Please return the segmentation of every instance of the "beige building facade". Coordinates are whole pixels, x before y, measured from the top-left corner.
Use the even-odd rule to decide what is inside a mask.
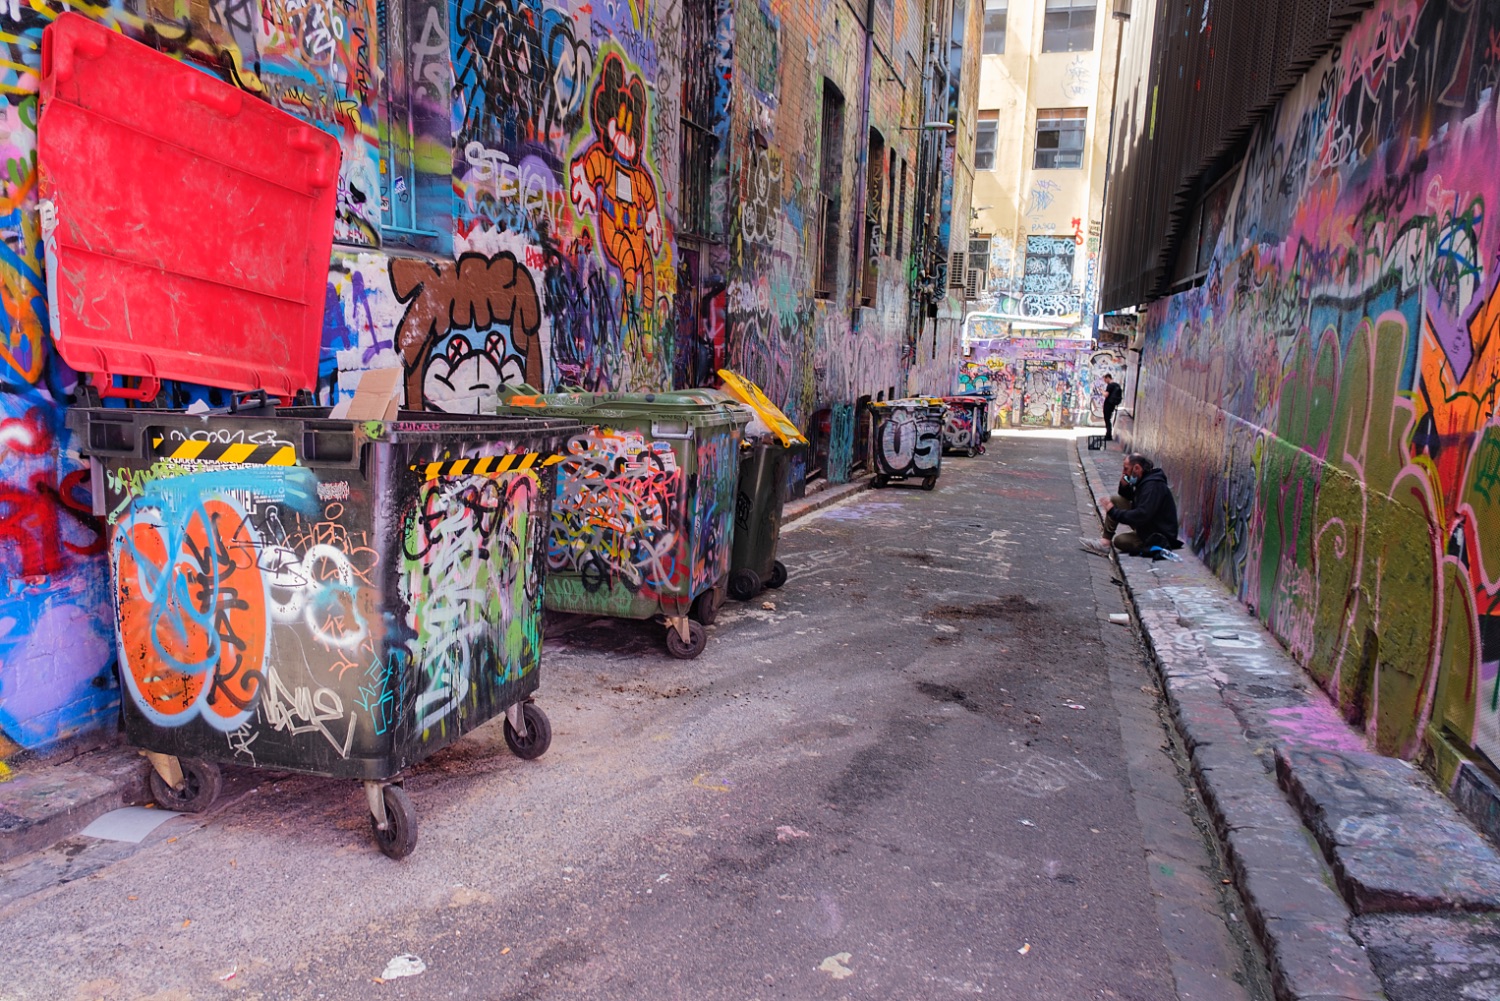
[[[994,389],[1001,417],[1014,423],[1081,424],[1097,417],[1102,391],[1094,391],[1104,372],[1117,369],[1112,348],[1095,358],[1094,319],[1113,84],[1123,20],[1113,16],[1117,0],[986,0],[975,132],[973,211],[967,249],[954,253],[949,285],[963,281],[967,310],[959,389]]]
[[[1110,0],[987,0],[975,134],[974,218],[971,238],[984,269],[965,263],[968,298],[992,312],[1046,322],[1048,326],[1089,324],[1092,317],[1116,50],[1122,22],[1111,17]]]

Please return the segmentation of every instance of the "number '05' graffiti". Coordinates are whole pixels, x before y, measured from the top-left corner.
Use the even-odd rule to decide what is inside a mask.
[[[876,458],[882,472],[892,475],[919,475],[936,471],[940,460],[942,445],[942,418],[932,417],[905,409],[895,409],[881,421],[876,439]]]

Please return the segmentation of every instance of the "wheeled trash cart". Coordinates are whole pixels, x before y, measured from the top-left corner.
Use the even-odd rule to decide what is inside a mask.
[[[164,807],[191,812],[207,809],[218,792],[220,762],[364,781],[378,846],[395,859],[409,854],[416,842],[416,816],[400,776],[407,768],[500,714],[508,746],[523,759],[539,757],[550,744],[550,724],[533,699],[540,679],[542,578],[558,451],[574,422],[405,414],[396,422],[332,420],[319,408],[197,416],[171,411],[79,408],[69,414],[92,468],[99,514],[108,516],[108,549],[116,609],[123,722],[128,740],[149,752],[153,797]]]
[[[224,762],[363,781],[377,843],[392,858],[407,855],[416,844],[416,816],[400,778],[404,769],[488,720],[504,715],[506,741],[523,758],[542,754],[551,738],[545,715],[531,702],[539,679],[544,548],[559,449],[572,421],[456,418],[396,411],[393,397],[339,419],[322,408],[277,409],[316,387],[341,152],[337,139],[201,71],[72,12],[49,24],[43,37],[38,173],[54,344],[65,362],[90,380],[78,392],[102,405],[71,409],[68,423],[90,464],[93,508],[105,521],[125,734],[150,758],[153,796],[165,807],[200,812],[214,802]],[[230,407],[207,413],[126,407],[125,402],[156,405],[165,379],[224,392]],[[388,369],[363,378],[396,385]]]
[[[984,453],[987,436],[987,418],[988,402],[985,397],[978,395],[960,395],[937,398],[947,407],[943,425],[943,449],[945,454],[960,454],[971,457]]]
[[[703,652],[729,568],[740,441],[750,411],[713,389],[651,394],[569,392],[553,394],[528,393],[523,389],[504,397],[500,414],[568,417],[585,425],[568,438],[558,470],[547,559],[546,608],[553,611],[665,622],[667,651],[674,657],[691,660]]]
[[[747,428],[742,445],[735,505],[735,525],[728,586],[729,596],[741,601],[751,600],[765,588],[779,589],[787,580],[787,569],[777,555],[792,453],[807,446],[807,438],[756,384],[728,369],[718,372],[728,394],[751,409],[756,417]]]
[[[934,490],[941,471],[943,452],[943,426],[946,407],[940,402],[927,398],[909,398],[868,404],[871,417],[870,450],[872,454],[873,485],[878,488],[887,486],[891,482],[911,479],[920,480],[923,489]]]

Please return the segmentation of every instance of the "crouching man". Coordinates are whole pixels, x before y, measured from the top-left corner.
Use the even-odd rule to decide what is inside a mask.
[[[1144,455],[1133,453],[1126,458],[1118,493],[1105,502],[1104,536],[1100,539],[1082,539],[1084,549],[1099,555],[1107,555],[1111,548],[1123,554],[1141,555],[1153,547],[1174,550],[1181,547],[1176,504],[1164,473]]]

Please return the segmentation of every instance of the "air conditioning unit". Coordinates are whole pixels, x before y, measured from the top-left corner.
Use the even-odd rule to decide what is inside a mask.
[[[957,251],[952,253],[948,279],[949,288],[964,288],[966,256],[965,252]]]
[[[964,286],[965,290],[965,299],[973,301],[979,298],[979,294],[983,287],[983,273],[978,269],[968,269],[967,278]]]

